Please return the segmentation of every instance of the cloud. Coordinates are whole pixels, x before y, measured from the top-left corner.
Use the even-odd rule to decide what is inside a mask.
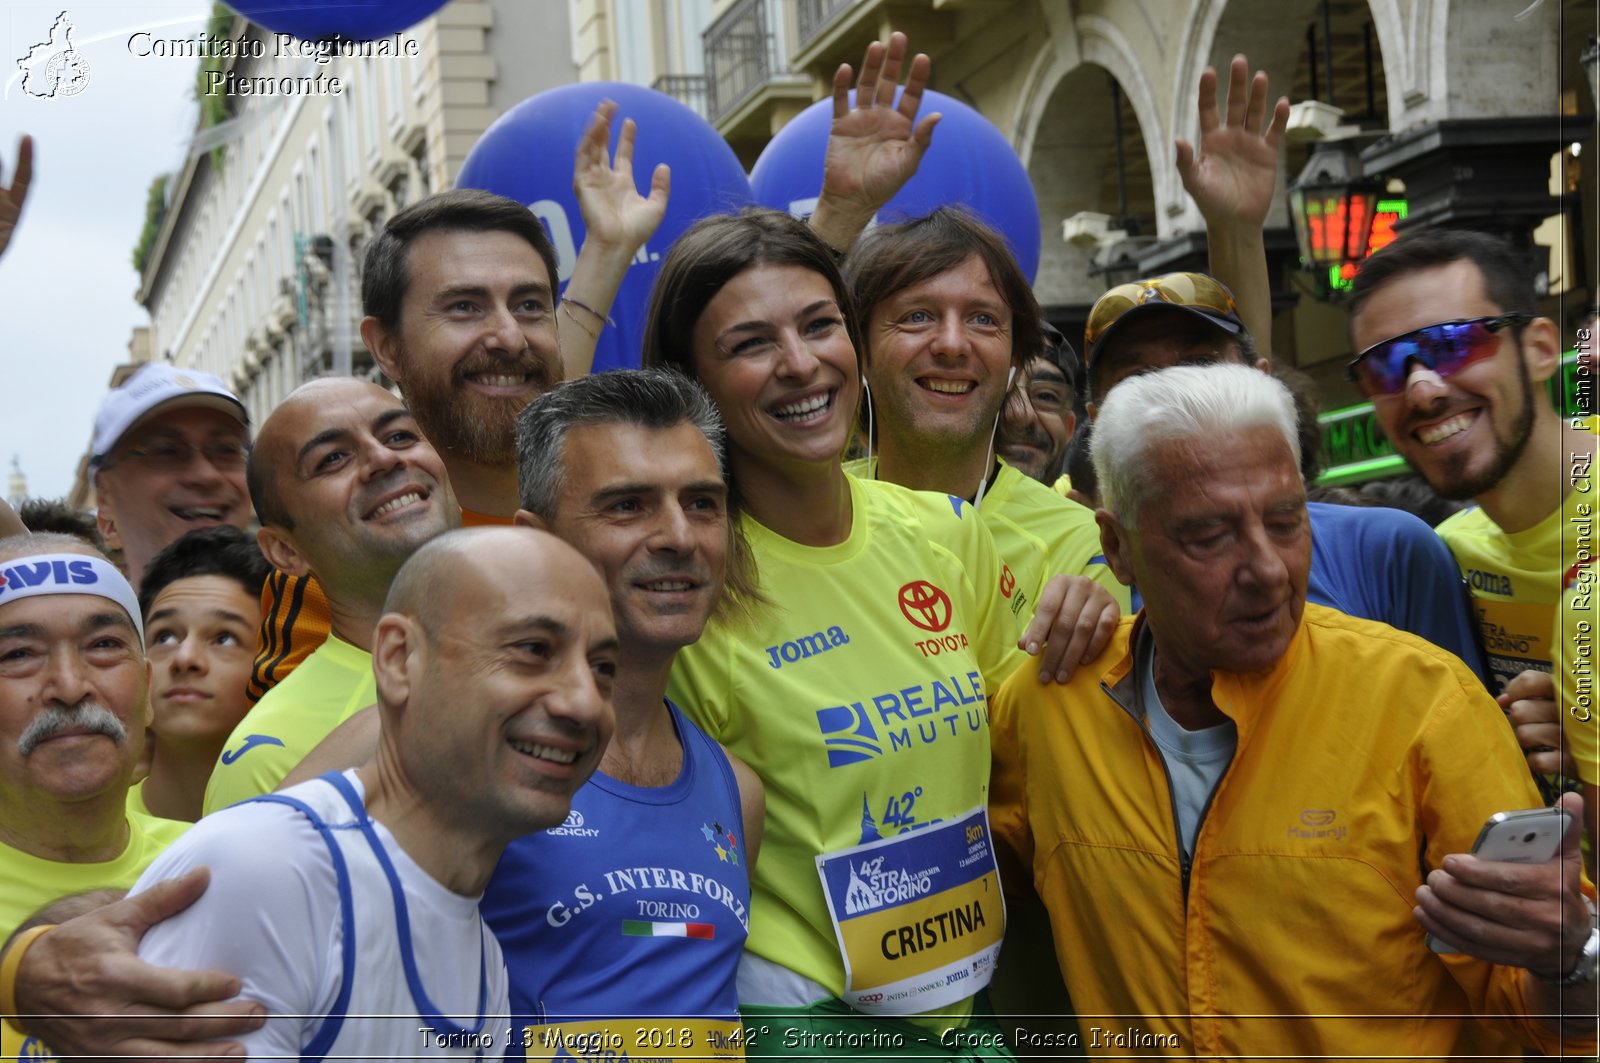
[[[126,37],[141,29],[157,30],[164,36],[190,36],[204,27],[210,4],[200,0],[159,4],[9,4],[4,26],[3,76],[9,80],[17,58],[48,35],[63,6],[72,18],[74,43],[90,65],[90,84],[72,98],[35,99],[13,85],[0,106],[0,152],[7,184],[15,162],[16,138],[26,130],[36,141],[35,181],[16,237],[0,264],[0,338],[8,403],[0,424],[0,462],[8,471],[12,455],[19,456],[32,495],[50,497],[67,494],[89,438],[92,419],[114,367],[125,359],[131,329],[148,323],[148,314],[133,298],[139,282],[129,257],[143,223],[146,192],[153,177],[180,166],[196,117],[193,88],[197,59],[130,56]]]

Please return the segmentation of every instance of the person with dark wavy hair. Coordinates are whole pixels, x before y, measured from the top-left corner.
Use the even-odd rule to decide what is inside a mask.
[[[261,619],[260,594],[271,568],[251,535],[229,526],[193,530],[166,547],[147,567],[138,597],[147,627],[151,668],[150,774],[129,792],[130,806],[163,818],[192,822],[200,818],[205,788],[229,735],[250,708],[246,687],[255,651],[255,635]]]

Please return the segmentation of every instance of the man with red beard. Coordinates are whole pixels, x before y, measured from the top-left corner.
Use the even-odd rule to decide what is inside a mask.
[[[574,183],[587,234],[562,298],[557,299],[559,276],[555,251],[539,219],[523,204],[485,191],[458,189],[429,196],[394,215],[368,247],[363,270],[363,341],[384,373],[397,382],[418,423],[446,467],[466,525],[509,524],[518,507],[515,419],[526,405],[567,377],[586,374],[612,297],[639,248],[658,226],[665,211],[669,180],[665,164],[655,168],[648,197],[638,194],[631,167],[635,124],[623,121],[614,160],[607,146],[616,105],[607,101],[596,110],[577,149]],[[253,700],[287,677],[328,636],[327,604],[319,582],[279,571],[270,576],[263,595],[263,628],[250,686]]]
[[[556,323],[557,258],[538,218],[521,203],[481,190],[459,189],[428,197],[394,216],[368,249],[363,279],[362,339],[383,371],[397,382],[421,429],[441,454],[468,525],[508,522],[516,508],[515,420],[523,407],[563,379]],[[583,313],[562,303],[562,313]]]

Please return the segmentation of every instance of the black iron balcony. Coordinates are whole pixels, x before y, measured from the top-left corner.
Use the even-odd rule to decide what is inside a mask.
[[[707,87],[707,117],[714,123],[727,115],[781,69],[774,53],[772,25],[779,13],[773,10],[773,0],[739,0],[703,34]]]
[[[803,49],[820,34],[838,13],[852,5],[853,0],[797,0],[796,10],[798,43],[796,51]]]
[[[703,118],[708,118],[708,81],[705,75],[660,75],[652,85],[653,89],[677,99]]]

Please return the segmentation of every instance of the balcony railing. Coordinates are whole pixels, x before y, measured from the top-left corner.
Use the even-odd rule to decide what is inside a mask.
[[[714,123],[727,115],[781,69],[776,57],[772,30],[779,13],[773,9],[773,0],[739,0],[703,34],[707,87],[707,117]]]
[[[796,12],[798,40],[797,49],[803,49],[814,40],[839,12],[851,6],[853,0],[797,0]]]
[[[653,88],[680,101],[703,118],[708,118],[708,81],[705,75],[660,75],[651,86]]]

